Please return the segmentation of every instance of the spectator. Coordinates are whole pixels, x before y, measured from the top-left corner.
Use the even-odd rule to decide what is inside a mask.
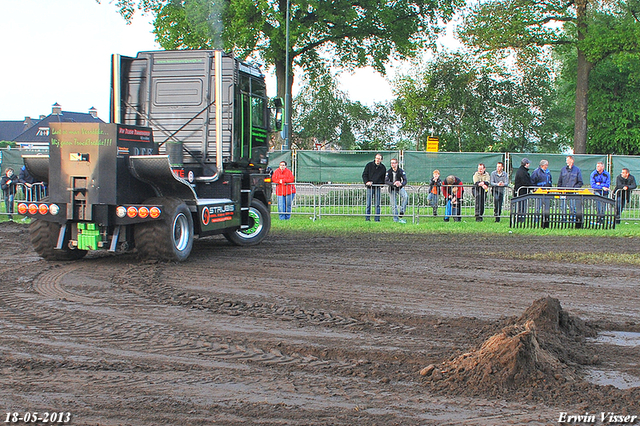
[[[514,193],[516,197],[524,195],[528,192],[528,187],[532,186],[531,179],[529,173],[530,161],[526,158],[521,159],[521,165],[516,172],[514,182]],[[525,188],[525,189],[521,191],[521,188]]]
[[[439,170],[433,170],[433,176],[430,181],[429,186],[429,193],[427,197],[427,201],[433,209],[433,216],[437,216],[438,201],[438,197],[442,183]]]
[[[521,159],[521,165],[516,172],[514,183],[514,193],[516,197],[522,196],[527,194],[531,185],[531,181],[529,173],[530,161],[526,158]],[[524,222],[527,209],[527,200],[522,200],[517,202],[516,207],[516,217],[518,222]]]
[[[382,163],[383,156],[378,152],[375,156],[374,161],[369,162],[365,167],[362,176],[363,181],[367,188],[366,211],[365,221],[370,221],[372,198],[375,198],[375,221],[380,222],[380,206],[381,202],[380,197],[381,191],[381,187],[385,182],[386,168]]]
[[[476,222],[483,221],[483,217],[485,208],[485,204],[490,183],[490,176],[486,169],[485,165],[479,162],[477,171],[473,176],[473,192],[475,199],[475,214]]]
[[[461,222],[461,210],[464,190],[463,185],[461,180],[455,176],[451,175],[445,179],[441,188],[443,197],[445,197],[447,204],[445,214],[444,221],[449,221],[449,216],[454,216],[454,221]]]
[[[279,168],[274,171],[271,178],[272,182],[276,183],[276,194],[278,201],[279,220],[290,220],[292,208],[292,203],[296,193],[296,188],[294,184],[295,180],[294,176],[291,170],[287,168],[287,164],[284,160],[279,163]]]
[[[590,181],[591,187],[596,195],[600,195],[608,197],[610,188],[611,182],[610,174],[604,168],[604,162],[597,162],[595,170],[591,173],[590,177]]]
[[[583,185],[583,179],[581,174],[581,170],[576,166],[574,166],[574,157],[570,155],[566,157],[566,166],[561,169],[559,178],[557,186],[564,188],[581,188]]]
[[[597,162],[595,170],[590,174],[590,185],[596,195],[608,197],[610,188],[611,181],[610,174],[604,168],[604,162]],[[597,217],[598,224],[604,223],[605,204],[598,200],[596,201]]]
[[[548,168],[548,161],[543,159],[539,162],[539,167],[535,169],[531,176],[531,182],[532,186],[543,187],[552,187],[552,176]]]
[[[493,192],[494,202],[494,210],[495,222],[500,222],[500,220],[504,199],[504,195],[505,189],[508,185],[508,177],[504,169],[504,165],[502,162],[498,162],[496,166],[496,170],[491,173],[490,180],[490,184],[492,188]]]
[[[16,189],[16,184],[18,183],[18,179],[14,173],[13,168],[9,167],[5,170],[5,174],[0,180],[0,186],[3,192],[6,213],[8,213],[8,219],[13,220],[12,214],[14,211],[14,200]]]
[[[622,168],[621,174],[617,176],[616,181],[615,193],[616,197],[616,210],[617,208],[616,217],[616,223],[620,224],[620,217],[624,209],[625,205],[629,203],[632,190],[636,189],[637,186],[635,178],[630,172],[628,168]]]
[[[407,176],[403,169],[398,168],[398,159],[394,158],[390,160],[391,168],[386,172],[385,183],[389,186],[389,190],[394,222],[405,223],[407,222],[402,218],[404,215],[408,200],[408,196],[404,187],[407,183]],[[397,196],[400,195],[400,213],[398,218],[398,213]]]

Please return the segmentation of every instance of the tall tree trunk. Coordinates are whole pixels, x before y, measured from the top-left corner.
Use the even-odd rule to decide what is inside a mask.
[[[587,28],[586,16],[587,0],[580,0],[576,3],[577,19],[578,42],[577,55],[577,74],[576,95],[575,116],[574,139],[574,154],[586,154],[587,129],[588,93],[589,74],[595,64],[588,61],[584,53],[580,47],[580,42],[585,39]]]

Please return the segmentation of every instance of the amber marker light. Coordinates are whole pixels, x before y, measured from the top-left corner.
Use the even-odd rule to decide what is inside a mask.
[[[159,217],[161,213],[161,209],[157,207],[152,207],[149,212],[150,213],[150,217],[154,219]]]
[[[38,210],[41,215],[45,215],[49,212],[49,208],[47,204],[40,204],[38,208]]]
[[[23,215],[27,213],[28,209],[28,207],[26,203],[19,203],[18,206],[18,213],[21,215]]]
[[[127,216],[130,218],[134,218],[138,213],[137,207],[131,206],[127,208]]]
[[[35,203],[31,203],[30,205],[29,203],[28,209],[30,214],[35,215],[38,211],[38,207]]]
[[[149,209],[146,207],[140,207],[138,211],[138,216],[141,218],[147,218],[149,215]]]

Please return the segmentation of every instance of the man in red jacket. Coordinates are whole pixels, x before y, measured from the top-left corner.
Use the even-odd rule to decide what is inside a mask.
[[[296,190],[294,183],[295,179],[291,170],[287,168],[287,163],[284,161],[280,161],[279,168],[274,171],[272,177],[272,182],[276,183],[276,195],[278,199],[278,211],[280,220],[286,220],[290,219],[292,208],[292,203],[295,196]]]

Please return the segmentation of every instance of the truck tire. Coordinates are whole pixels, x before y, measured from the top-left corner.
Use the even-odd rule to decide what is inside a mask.
[[[61,227],[58,223],[35,219],[32,219],[29,228],[33,247],[40,257],[49,261],[71,261],[83,258],[89,252],[86,250],[72,249],[65,245],[61,250],[55,249]]]
[[[249,211],[249,228],[245,229],[240,229],[224,233],[225,238],[230,242],[239,246],[249,246],[259,244],[268,234],[270,230],[271,220],[269,211],[265,205],[259,200],[253,198]]]
[[[193,219],[190,210],[182,200],[173,198],[156,198],[145,201],[145,204],[153,204],[164,205],[161,219],[135,225],[135,244],[141,257],[150,259],[168,261],[185,261],[189,256],[193,247],[194,235]]]

